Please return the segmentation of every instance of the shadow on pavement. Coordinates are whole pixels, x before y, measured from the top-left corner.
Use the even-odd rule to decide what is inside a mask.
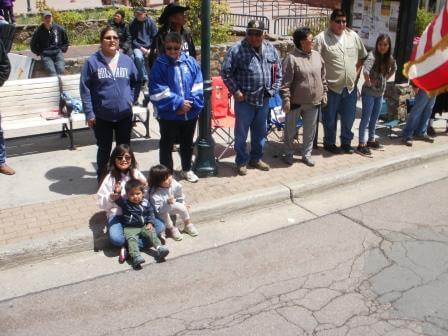
[[[67,166],[63,167],[59,167],[51,169],[44,176],[51,181],[55,181],[49,187],[50,191],[65,195],[83,195],[96,193],[97,185],[96,178],[96,174],[85,170],[84,168],[73,166]]]
[[[92,232],[93,240],[94,244],[93,245],[95,252],[106,249],[107,235],[105,234],[106,228],[106,215],[104,211],[100,211],[91,216],[89,223],[89,227]],[[114,250],[115,255],[117,255],[117,251]],[[105,253],[107,256],[106,252]]]

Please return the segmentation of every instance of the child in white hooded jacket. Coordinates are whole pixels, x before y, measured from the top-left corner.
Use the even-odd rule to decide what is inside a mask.
[[[156,165],[150,169],[148,178],[149,190],[149,198],[155,209],[164,223],[169,233],[173,239],[179,241],[183,238],[179,230],[174,224],[171,217],[179,215],[184,224],[183,232],[184,232],[194,237],[198,235],[198,231],[197,230],[191,221],[187,205],[185,203],[185,197],[182,189],[182,185],[173,178],[170,170],[163,165]]]

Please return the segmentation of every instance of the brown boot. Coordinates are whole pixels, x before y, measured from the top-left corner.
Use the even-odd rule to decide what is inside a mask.
[[[13,175],[15,174],[15,170],[10,167],[6,164],[5,164],[1,166],[0,167],[0,173],[2,174],[9,175]]]

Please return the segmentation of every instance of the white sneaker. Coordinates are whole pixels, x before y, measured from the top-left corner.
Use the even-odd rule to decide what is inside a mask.
[[[184,232],[194,237],[198,235],[199,234],[195,226],[191,223],[186,225],[185,226],[183,232]]]
[[[174,226],[174,227],[170,229],[170,234],[172,238],[176,241],[180,241],[184,238],[183,237],[178,228]]]
[[[198,177],[193,171],[189,170],[190,171],[182,171],[181,176],[189,182],[194,183],[196,183],[197,182],[199,178]]]

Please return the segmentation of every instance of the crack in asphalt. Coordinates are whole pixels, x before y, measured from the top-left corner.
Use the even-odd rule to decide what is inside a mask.
[[[421,264],[411,256],[409,242],[448,245],[446,241],[434,239],[421,239],[415,234],[399,232],[383,229],[379,230],[368,226],[363,219],[364,214],[360,206],[361,220],[340,211],[337,214],[371,232],[378,240],[373,243],[365,237],[355,255],[338,263],[331,268],[302,276],[264,284],[240,296],[230,296],[212,303],[190,307],[178,312],[148,320],[138,325],[111,331],[103,335],[115,334],[144,327],[153,321],[174,319],[183,325],[173,335],[180,336],[201,334],[206,335],[216,332],[242,327],[250,320],[268,314],[278,317],[299,335],[321,336],[337,332],[343,335],[352,336],[363,334],[369,329],[369,335],[380,336],[394,334],[410,336],[415,335],[435,336],[448,334],[448,319],[438,315],[427,315],[420,317],[406,316],[406,312],[400,311],[399,303],[415,290],[443,281],[442,276],[447,275],[448,269],[442,269],[428,280],[419,273],[418,269],[431,269],[428,265]],[[378,280],[385,272],[402,269],[413,275],[415,283],[401,283],[400,287],[381,292],[376,287]],[[182,316],[192,310],[218,311],[214,317],[191,320]],[[378,260],[378,268],[366,274],[360,265],[369,258]],[[389,236],[400,233],[403,240],[397,241]],[[394,296],[384,302],[380,302],[390,295]],[[226,313],[218,313],[225,306]],[[317,296],[321,298],[320,303],[316,301]],[[270,293],[275,286],[275,293]],[[448,266],[448,261],[442,264]],[[432,233],[437,234],[431,227]],[[245,304],[248,300],[252,304]],[[364,323],[359,322],[366,319]]]

